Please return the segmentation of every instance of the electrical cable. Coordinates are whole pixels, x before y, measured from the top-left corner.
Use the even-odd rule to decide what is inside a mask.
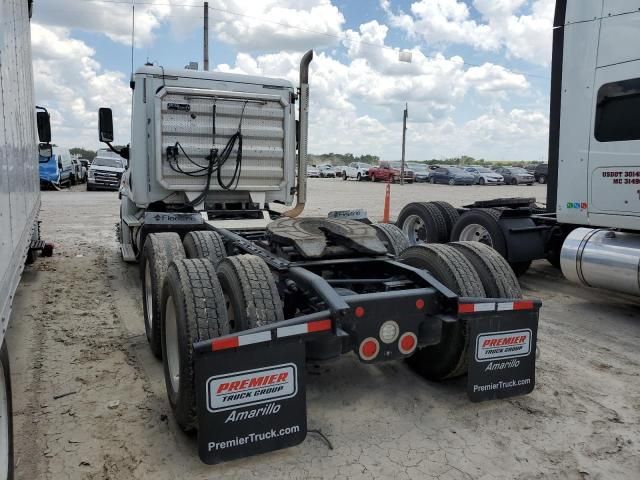
[[[243,146],[242,123],[248,101],[244,101],[237,129],[227,142],[221,153],[215,148],[216,132],[216,101],[213,106],[212,135],[214,147],[205,158],[209,164],[202,165],[191,158],[178,140],[173,147],[167,147],[167,161],[170,167],[174,172],[192,177],[206,177],[206,182],[203,191],[193,200],[186,204],[192,207],[198,205],[205,199],[209,191],[213,174],[216,173],[216,179],[220,187],[225,190],[235,190],[238,185],[242,169],[242,154]],[[234,171],[229,181],[225,183],[222,177],[222,170],[237,145]],[[183,170],[177,159],[180,151],[190,164],[194,165],[197,169]]]

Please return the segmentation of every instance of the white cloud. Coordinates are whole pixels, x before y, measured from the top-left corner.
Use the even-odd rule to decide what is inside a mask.
[[[523,59],[532,63],[546,65],[550,64],[554,0],[534,0],[528,4],[526,0],[473,0],[473,6],[479,15],[474,15],[470,7],[465,2],[456,0],[418,0],[411,4],[410,13],[394,12],[390,0],[381,0],[381,6],[386,12],[392,25],[407,32],[411,38],[422,38],[429,44],[466,44],[482,51],[496,51],[503,48],[508,56]],[[530,8],[531,14],[521,13],[526,5]]]
[[[548,129],[548,118],[545,113],[538,111],[527,111],[520,109],[505,110],[498,106],[485,113],[459,125],[450,118],[430,123],[424,128],[409,128],[408,135],[409,155],[414,158],[424,158],[425,154],[419,154],[424,151],[427,157],[450,157],[465,154],[480,158],[496,160],[505,160],[540,159],[546,152]],[[415,146],[422,146],[419,151]],[[525,152],[534,152],[527,155]]]
[[[125,75],[119,72],[105,70],[94,58],[95,51],[83,42],[70,37],[69,31],[63,28],[50,28],[32,22],[31,30],[35,86],[37,103],[51,110],[52,118],[52,139],[56,144],[68,147],[78,146],[97,147],[97,112],[99,107],[109,106],[113,108],[116,133],[116,143],[127,143],[129,138],[130,101],[131,95]]]
[[[484,65],[471,67],[465,72],[464,78],[468,85],[473,85],[480,93],[505,93],[512,90],[521,91],[527,90],[530,86],[528,82],[524,76],[510,71],[502,66],[489,63],[482,64]]]
[[[210,32],[218,40],[248,50],[286,50],[301,51],[313,47],[317,48],[337,44],[345,20],[339,9],[328,0],[261,0],[255,3],[242,0],[210,0]],[[114,41],[129,45],[131,40],[132,14],[131,5],[124,3],[106,3],[72,0],[57,0],[39,3],[35,11],[35,20],[42,24],[102,33]],[[201,0],[181,0],[174,5],[166,0],[149,0],[135,6],[135,34],[137,47],[146,47],[152,45],[155,39],[155,31],[166,23],[178,38],[185,38],[193,32],[202,28],[203,9]]]
[[[217,67],[221,71],[285,78],[297,84],[301,51],[309,47],[333,45],[334,49],[317,52],[311,66],[311,150],[377,154],[391,158],[398,157],[402,106],[409,102],[409,158],[465,154],[488,157],[544,151],[547,115],[508,106],[513,94],[532,100],[531,86],[524,76],[490,62],[468,67],[460,55],[427,55],[417,46],[410,48],[412,63],[399,62],[399,48],[390,48],[386,43],[390,27],[374,19],[354,29],[342,30],[345,18],[330,0],[265,0],[257,3],[238,0],[210,0],[211,5],[245,15],[233,15],[212,11],[211,26],[213,34],[238,48],[234,61]],[[38,101],[51,108],[56,144],[97,147],[97,108],[110,105],[114,110],[117,143],[125,143],[129,137],[130,93],[127,74],[105,69],[96,59],[95,51],[87,42],[72,38],[71,28],[102,31],[115,42],[129,43],[128,9],[106,7],[104,13],[91,2],[59,0],[56,13],[47,2],[47,24],[37,21],[33,24],[34,66]],[[475,0],[472,7],[455,0],[414,1],[410,13],[392,12],[389,1],[383,0],[392,26],[402,28],[417,40],[470,43],[480,50],[504,48],[507,56],[533,58],[544,49],[543,29],[548,0],[535,0],[530,15],[522,15],[525,0]],[[160,25],[167,22],[179,37],[200,26],[201,4],[195,0],[180,0],[180,4],[195,4],[191,10],[151,4],[137,16],[137,43],[147,42],[152,49],[163,47],[156,35]],[[294,24],[302,30],[287,29],[277,23]],[[268,18],[276,23],[266,23],[251,17]],[[86,3],[93,6],[89,11],[81,7]],[[122,12],[117,19],[112,17],[113,12]],[[509,47],[505,35],[512,35]],[[254,50],[273,53],[256,54]]]
[[[247,50],[286,50],[302,51],[313,47],[317,48],[338,43],[345,20],[339,9],[328,0],[263,0],[256,2],[248,2],[244,0],[219,0],[212,3],[216,8],[240,14],[236,15],[217,10],[212,13],[221,20],[213,20],[213,30],[220,40]],[[293,26],[297,28],[290,28],[286,26]]]
[[[131,5],[123,3],[107,3],[73,0],[57,0],[53,1],[37,2],[34,8],[34,20],[42,25],[71,28],[102,33],[115,42],[130,44],[131,40],[132,12]],[[171,12],[168,2],[161,0],[149,0],[144,4],[136,5],[136,14],[135,18],[136,26],[136,45],[141,46],[148,46],[154,41],[154,32]],[[181,0],[181,3],[194,2],[194,0]]]
[[[413,61],[409,64],[398,61],[398,50],[383,48],[387,27],[374,21],[360,26],[359,31],[346,31],[345,43],[348,47],[349,62],[342,63],[323,51],[316,55],[311,65],[310,147],[312,151],[330,150],[356,153],[385,152],[394,151],[401,128],[398,121],[404,101],[409,103],[410,119],[416,144],[421,145],[418,158],[424,158],[424,152],[450,151],[459,148],[478,148],[488,135],[491,126],[496,136],[499,125],[508,130],[517,127],[516,122],[527,120],[526,114],[506,114],[497,107],[495,125],[486,125],[490,116],[480,116],[475,123],[456,125],[451,116],[470,91],[506,97],[509,92],[525,93],[531,87],[522,75],[513,73],[500,66],[489,63],[465,69],[462,57],[447,58],[442,55],[427,57],[417,48],[412,50]],[[238,54],[233,65],[223,64],[216,68],[221,71],[288,78],[296,85],[298,78],[299,53],[281,52],[256,56],[245,53]],[[541,141],[530,129],[522,133]],[[457,154],[472,152],[465,149],[451,153]],[[493,148],[491,142],[482,149]]]

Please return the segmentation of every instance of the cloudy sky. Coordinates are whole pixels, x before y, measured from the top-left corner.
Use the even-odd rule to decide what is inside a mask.
[[[390,159],[400,158],[403,106],[409,104],[407,155],[409,159],[440,158],[464,154],[496,160],[546,160],[552,27],[554,0],[210,0],[210,64],[217,70],[287,78],[296,82],[298,63],[304,50],[313,48],[316,53],[311,72],[310,152],[317,153],[331,152],[378,155]],[[132,0],[35,0],[32,35],[37,103],[51,108],[55,142],[66,147],[97,148],[97,109],[102,106],[113,107],[117,144],[129,141]],[[190,61],[202,62],[202,0],[136,0],[134,66],[150,61],[168,67],[182,67]],[[399,51],[411,52],[412,63],[399,62]]]

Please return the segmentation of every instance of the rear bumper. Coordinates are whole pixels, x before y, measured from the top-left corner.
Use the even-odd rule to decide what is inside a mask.
[[[118,191],[120,186],[120,181],[114,182],[109,182],[92,180],[88,180],[87,183],[89,185],[93,188],[97,190],[101,189],[102,190],[111,190]]]
[[[440,344],[443,325],[447,323],[464,322],[469,325],[469,336],[467,393],[472,402],[528,394],[535,387],[535,360],[538,318],[540,302],[533,300],[450,298],[444,310],[441,302],[436,302],[436,291],[430,288],[343,297],[346,309],[339,312],[327,310],[230,335],[200,342],[194,344],[198,417],[198,438],[200,457],[204,463],[213,464],[296,445],[302,442],[306,435],[305,357],[307,345],[312,342],[345,341],[364,364],[408,357],[416,350],[403,353],[401,339],[410,333],[420,346]],[[398,323],[399,331],[395,339],[387,342],[382,340],[381,325],[392,320]],[[375,358],[367,358],[361,345],[373,339],[379,346]],[[266,431],[276,432],[255,442],[256,434]],[[244,442],[228,442],[239,438],[251,439]]]
[[[525,179],[516,178],[517,183],[520,184],[527,184],[529,185],[534,183],[535,182],[535,178]]]

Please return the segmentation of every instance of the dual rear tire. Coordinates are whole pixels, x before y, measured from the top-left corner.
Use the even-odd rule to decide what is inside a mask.
[[[268,266],[261,258],[251,255],[227,257],[224,242],[215,231],[188,232],[183,243],[177,233],[155,233],[147,236],[141,257],[145,329],[152,353],[163,360],[165,383],[169,401],[179,427],[186,432],[192,432],[198,427],[195,396],[194,343],[282,320],[284,316],[277,286]]]
[[[479,298],[521,298],[521,292],[516,278],[506,260],[489,247],[475,242],[461,242],[445,245],[439,244],[411,246],[401,254],[400,261],[409,265],[426,270],[437,280],[460,296]],[[407,361],[411,367],[424,377],[433,380],[443,380],[463,375],[467,371],[469,343],[469,329],[467,323],[462,321],[443,323],[440,343],[418,349]]]
[[[205,258],[183,259],[170,264],[163,288],[161,303],[162,321],[161,325],[165,380],[170,405],[180,428],[187,433],[197,429],[197,416],[195,394],[195,361],[193,347],[194,343],[282,320],[284,316],[276,284],[265,261],[254,255],[240,255],[222,259],[216,268],[211,260]]]
[[[490,246],[503,256],[507,257],[507,243],[503,232],[498,222],[502,214],[501,209],[491,208],[481,208],[468,210],[461,214],[450,203],[437,201],[438,202],[414,202],[405,206],[400,213],[397,224],[405,233],[408,237],[411,245],[454,242],[459,241],[476,241]],[[518,276],[524,275],[532,262],[528,261],[511,263],[511,267]]]

